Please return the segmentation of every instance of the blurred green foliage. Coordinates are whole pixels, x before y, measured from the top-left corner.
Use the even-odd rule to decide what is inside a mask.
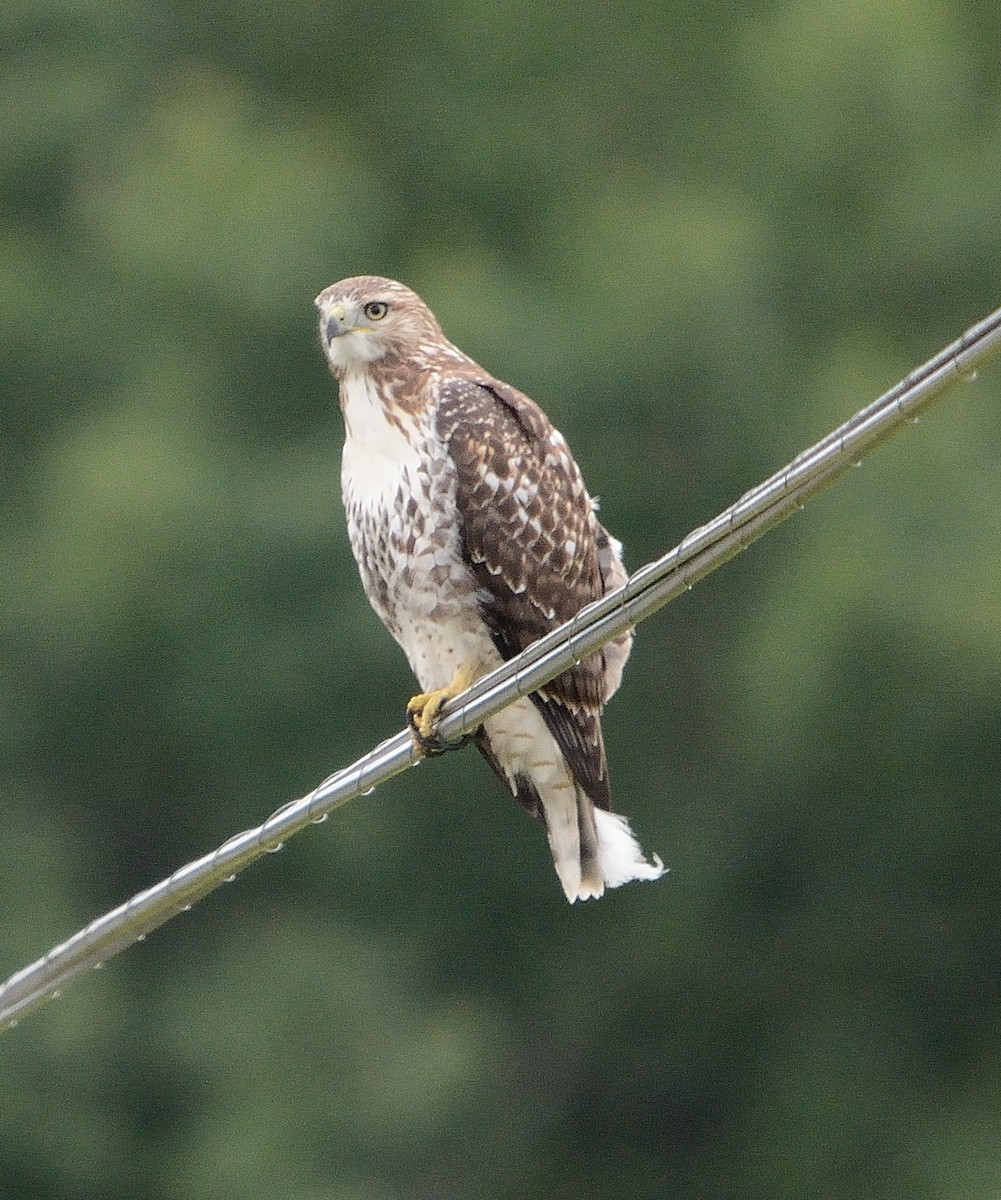
[[[313,333],[312,296],[336,278],[365,271],[401,277],[424,295],[462,348],[542,402],[569,438],[633,567],[659,553],[997,304],[1001,255],[1001,28],[991,7],[958,0],[825,5],[812,0],[604,5],[439,0],[371,7],[180,0],[7,0],[0,18],[0,347],[3,359],[0,566],[0,786],[5,975],[89,919],[270,811],[400,727],[410,682],[402,657],[366,606],[348,550],[338,495],[340,417]],[[571,910],[562,899],[544,840],[471,752],[427,765],[347,808],[32,1017],[1,1041],[0,1194],[14,1198],[392,1200],[451,1197],[992,1198],[1001,1186],[1001,910],[998,884],[1001,699],[998,370],[994,369],[741,559],[642,628],[625,685],[605,723],[619,806],[672,874]]]

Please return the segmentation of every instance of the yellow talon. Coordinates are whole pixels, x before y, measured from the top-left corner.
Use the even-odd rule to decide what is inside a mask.
[[[407,705],[407,714],[412,733],[419,748],[426,752],[433,750],[436,741],[435,726],[441,708],[449,700],[453,699],[467,689],[476,677],[476,670],[472,664],[464,664],[459,668],[451,682],[442,688],[420,693],[411,698]]]

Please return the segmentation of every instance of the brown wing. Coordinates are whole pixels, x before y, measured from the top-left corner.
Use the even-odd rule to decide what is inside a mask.
[[[480,589],[482,613],[501,656],[507,660],[604,593],[596,534],[599,528],[578,470],[565,443],[536,404],[516,390],[484,375],[480,379],[453,377],[441,383],[437,430],[449,449],[456,471],[458,508],[463,549]],[[564,754],[575,778],[596,805],[609,808],[609,787],[599,716],[604,694],[605,657],[599,652],[556,678],[532,697]]]

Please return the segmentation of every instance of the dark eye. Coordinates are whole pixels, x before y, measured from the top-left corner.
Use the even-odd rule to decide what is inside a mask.
[[[381,301],[373,301],[366,304],[363,309],[365,316],[371,320],[380,320],[385,317],[388,311],[388,303]]]

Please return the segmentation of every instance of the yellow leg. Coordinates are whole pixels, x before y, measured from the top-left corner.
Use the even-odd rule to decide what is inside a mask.
[[[412,733],[419,748],[427,752],[432,752],[436,747],[436,736],[434,727],[440,710],[446,701],[454,698],[467,689],[478,675],[474,664],[463,664],[457,671],[451,682],[445,687],[416,695],[407,703],[407,714]]]

